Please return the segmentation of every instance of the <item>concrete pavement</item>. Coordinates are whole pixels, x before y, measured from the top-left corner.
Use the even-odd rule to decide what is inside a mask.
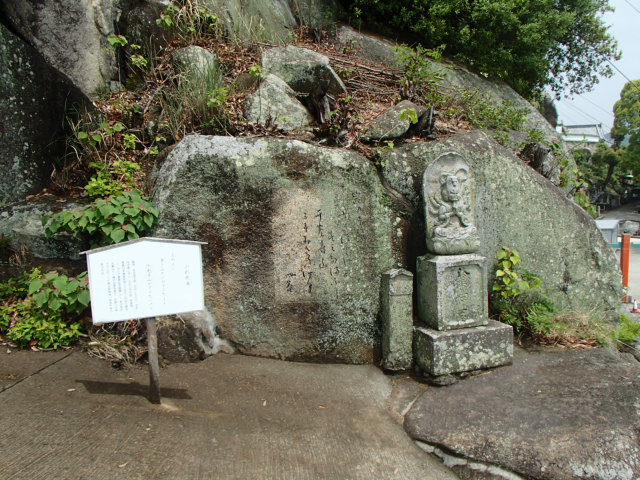
[[[458,478],[433,456],[419,449],[403,430],[401,414],[425,387],[404,377],[389,378],[373,366],[301,364],[237,355],[219,355],[195,364],[173,364],[161,370],[162,405],[152,405],[147,399],[148,372],[145,366],[116,371],[106,362],[77,351],[58,353],[15,352],[8,355],[4,346],[0,356],[0,375],[4,389],[0,394],[0,479],[94,480],[139,479],[281,479],[302,480],[333,479],[451,479]]]

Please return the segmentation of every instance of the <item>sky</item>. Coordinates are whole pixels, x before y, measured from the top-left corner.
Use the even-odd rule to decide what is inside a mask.
[[[600,77],[600,81],[591,92],[575,96],[571,99],[566,97],[556,102],[560,122],[566,125],[572,125],[602,123],[604,132],[608,134],[613,124],[613,105],[619,99],[621,91],[627,81],[625,76],[632,80],[640,79],[640,0],[610,0],[609,3],[614,7],[616,11],[606,13],[603,18],[606,24],[610,25],[609,31],[618,42],[619,49],[622,50],[622,58],[613,64],[619,71],[614,68],[614,76],[607,78]]]

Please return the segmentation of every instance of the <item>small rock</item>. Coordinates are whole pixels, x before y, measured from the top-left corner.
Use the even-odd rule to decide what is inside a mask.
[[[296,97],[295,92],[281,79],[269,73],[263,80],[258,90],[247,98],[245,105],[245,117],[249,122],[264,125],[273,125],[286,130],[298,129],[308,126],[313,122],[313,118],[309,112]]]
[[[416,111],[414,119],[417,121],[427,110],[423,107],[415,104],[407,100],[404,100],[375,118],[366,128],[363,137],[369,141],[388,140],[400,138],[408,132],[413,122],[412,121],[413,114],[412,110]]]

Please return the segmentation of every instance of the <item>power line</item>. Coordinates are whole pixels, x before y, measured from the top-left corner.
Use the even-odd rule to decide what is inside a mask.
[[[577,95],[581,98],[597,108],[611,117],[614,118],[614,116],[611,111],[609,111],[600,106],[592,101],[586,97],[582,95]]]
[[[601,121],[601,120],[594,117],[578,107],[572,104],[561,101],[562,104],[574,110],[591,119],[596,123],[600,123],[605,127],[610,130],[611,128],[610,126]]]
[[[608,59],[606,59],[609,64],[617,71],[636,89],[640,92],[640,87],[639,87],[634,83],[633,83],[631,79],[624,74],[619,68]]]
[[[640,10],[632,4],[629,0],[625,0],[626,3],[633,8],[636,12],[640,13]]]

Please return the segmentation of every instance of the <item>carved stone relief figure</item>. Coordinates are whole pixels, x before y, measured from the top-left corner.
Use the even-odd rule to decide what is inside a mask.
[[[442,155],[431,165],[425,170],[423,188],[427,237],[427,246],[430,252],[443,255],[474,253],[479,247],[479,239],[475,222],[475,185],[473,177],[467,164],[459,154],[451,152]]]

